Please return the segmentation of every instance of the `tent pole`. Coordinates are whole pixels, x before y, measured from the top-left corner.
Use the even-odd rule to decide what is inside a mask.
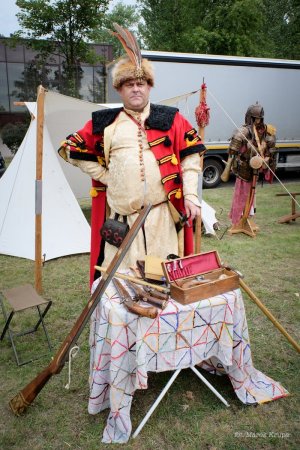
[[[45,89],[40,85],[37,91],[37,123],[36,146],[36,172],[35,195],[35,287],[37,292],[41,294],[42,292],[42,173],[43,151],[43,139],[44,117],[44,111]]]

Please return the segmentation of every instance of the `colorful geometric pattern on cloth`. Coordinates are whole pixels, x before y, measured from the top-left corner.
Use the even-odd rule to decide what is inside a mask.
[[[147,389],[147,372],[159,372],[186,368],[197,365],[213,373],[228,375],[237,396],[245,404],[254,404],[267,402],[289,395],[281,385],[254,368],[252,362],[247,323],[241,291],[239,289],[188,305],[182,305],[173,300],[169,301],[167,307],[154,320],[132,314],[122,305],[114,287],[111,283],[91,318],[90,341],[91,355],[89,413],[95,414],[107,408],[111,408],[104,432],[102,442],[107,443],[124,443],[128,441],[132,429],[130,415],[131,404],[135,389]]]

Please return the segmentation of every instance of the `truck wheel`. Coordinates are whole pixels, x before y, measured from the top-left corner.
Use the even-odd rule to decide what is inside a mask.
[[[203,181],[203,187],[206,188],[213,188],[219,185],[221,181],[221,175],[224,169],[221,163],[218,161],[214,159],[209,158],[204,160]]]

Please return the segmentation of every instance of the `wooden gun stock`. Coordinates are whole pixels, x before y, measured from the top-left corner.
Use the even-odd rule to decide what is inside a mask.
[[[53,367],[53,363],[50,363],[48,367],[46,368],[35,378],[21,391],[13,398],[10,400],[9,405],[13,413],[18,416],[24,412],[27,408],[34,400],[39,393],[52,376],[54,374]]]
[[[54,375],[60,373],[64,365],[68,360],[70,351],[76,343],[91,315],[96,307],[122,261],[136,235],[144,223],[152,205],[147,205],[141,212],[129,231],[107,269],[106,273],[102,277],[97,287],[76,322],[69,334],[64,341],[50,364],[13,398],[10,400],[9,404],[14,414],[19,415],[24,412],[33,401],[49,380]]]
[[[231,169],[232,164],[234,159],[234,155],[229,155],[226,163],[225,168],[221,176],[221,180],[224,182],[227,182],[229,180]]]

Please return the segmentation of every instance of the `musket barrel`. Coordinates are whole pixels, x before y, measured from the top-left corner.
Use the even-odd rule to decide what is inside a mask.
[[[85,326],[113,277],[115,273],[125,256],[132,242],[145,221],[152,207],[150,204],[142,210],[123,241],[116,254],[109,265],[105,274],[101,279],[97,287],[76,322],[69,334],[62,344],[51,363],[9,402],[11,408],[14,414],[19,415],[25,411],[52,376],[60,372],[68,359],[70,350],[81,334]]]

